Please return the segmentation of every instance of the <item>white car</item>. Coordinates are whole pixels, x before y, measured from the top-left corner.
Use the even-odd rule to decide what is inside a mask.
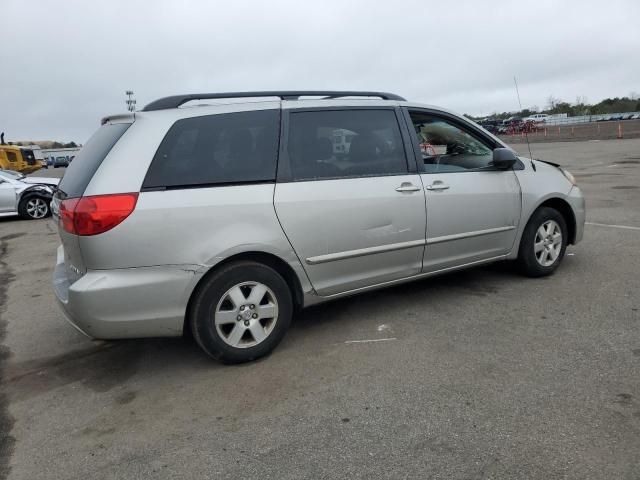
[[[534,114],[527,117],[523,119],[524,122],[545,123],[547,119],[549,116],[548,114],[544,114],[538,113],[540,114]]]
[[[50,205],[52,197],[57,187],[59,179],[55,178],[35,177],[27,177],[21,173],[10,170],[4,170],[0,169],[0,216],[17,215],[27,219],[37,219],[44,218],[50,215]]]

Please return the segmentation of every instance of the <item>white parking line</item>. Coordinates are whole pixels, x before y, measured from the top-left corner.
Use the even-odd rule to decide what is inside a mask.
[[[349,340],[344,342],[345,344],[360,343],[370,343],[377,342],[390,341],[397,340],[397,338],[393,337],[391,338],[372,339],[364,340]]]
[[[640,231],[640,227],[633,226],[619,225],[610,224],[606,224],[591,222],[585,222],[585,224],[590,225],[604,227],[623,229],[630,230]]]

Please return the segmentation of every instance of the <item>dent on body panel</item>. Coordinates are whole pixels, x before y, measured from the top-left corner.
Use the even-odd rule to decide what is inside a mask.
[[[386,216],[374,218],[369,218],[363,223],[362,230],[367,237],[377,240],[383,239],[387,237],[394,239],[399,235],[411,232],[412,229],[404,225],[397,224],[398,216],[386,212]],[[383,244],[389,242],[380,242]]]
[[[382,244],[389,243],[384,239],[389,238],[393,239],[399,232],[409,230],[407,229],[400,229],[395,225],[391,216],[385,218],[373,219],[369,219],[369,221],[364,223],[362,230],[367,240],[371,239],[376,243],[380,243]]]
[[[415,197],[410,196],[394,198],[387,195],[380,195],[380,198],[368,197],[358,200],[350,200],[355,214],[340,216],[331,222],[341,221],[343,225],[338,222],[331,231],[327,232],[328,254],[336,253],[364,248],[400,243],[404,241],[411,241],[424,236],[425,227],[424,210],[424,203],[420,202],[420,207],[416,209]],[[353,233],[348,236],[340,235],[343,231]],[[399,201],[406,202],[406,206],[398,206]],[[396,182],[392,180],[389,188],[393,188]],[[416,230],[420,231],[416,238]],[[354,230],[357,234],[353,235]]]

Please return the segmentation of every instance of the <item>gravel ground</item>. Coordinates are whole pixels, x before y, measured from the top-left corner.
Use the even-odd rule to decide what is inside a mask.
[[[0,349],[0,479],[50,479],[213,478],[217,479],[384,478],[503,478],[636,479],[640,477],[640,190],[640,139],[596,142],[535,144],[533,156],[558,161],[575,173],[588,201],[588,222],[583,243],[569,249],[563,265],[553,277],[533,280],[519,277],[506,264],[474,269],[338,301],[303,311],[278,349],[267,359],[240,366],[222,366],[207,359],[189,339],[98,342],[85,339],[66,323],[54,302],[50,280],[58,238],[51,222],[0,219]],[[383,341],[359,344],[348,341],[378,339]],[[59,176],[61,169],[44,173]]]

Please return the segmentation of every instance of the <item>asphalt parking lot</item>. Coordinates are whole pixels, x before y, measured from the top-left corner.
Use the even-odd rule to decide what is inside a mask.
[[[536,280],[521,278],[505,264],[474,269],[338,301],[303,311],[278,349],[267,359],[239,366],[224,366],[208,360],[190,339],[96,342],[85,338],[67,324],[54,301],[50,280],[58,238],[52,222],[0,219],[0,356],[0,479],[258,478],[262,479],[337,478],[430,478],[447,479],[506,478],[638,479],[640,468],[640,139],[533,145],[533,156],[560,162],[574,173],[587,198],[588,222],[583,243],[568,249],[568,256],[555,276]],[[526,145],[516,146],[524,154]]]

